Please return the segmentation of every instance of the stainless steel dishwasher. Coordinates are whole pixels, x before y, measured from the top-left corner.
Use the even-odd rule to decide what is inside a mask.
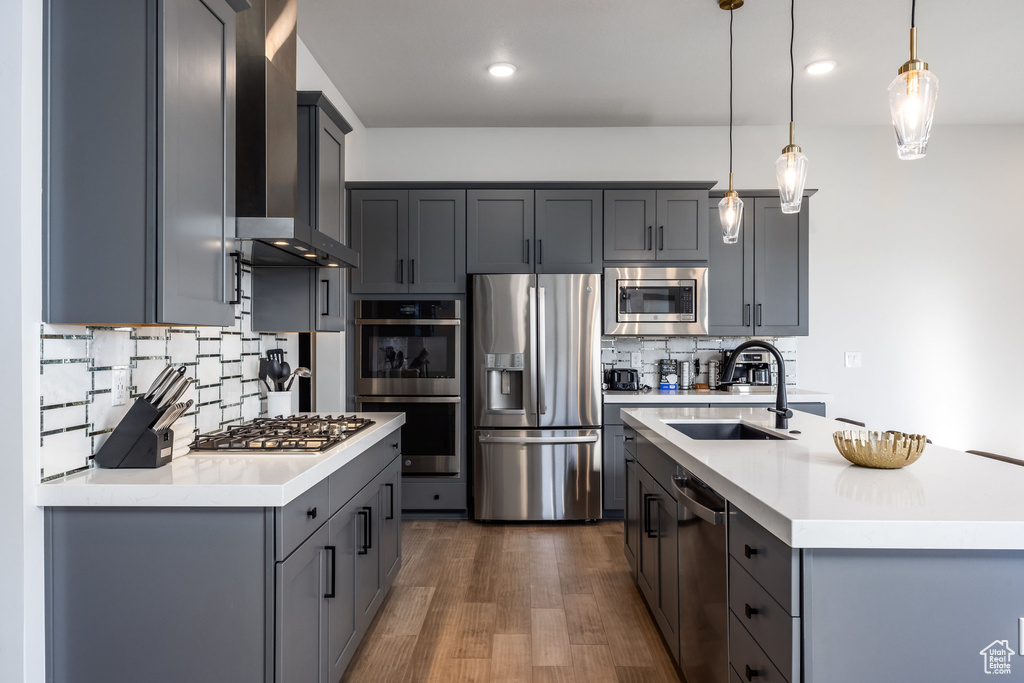
[[[681,467],[682,474],[673,477],[674,494],[677,502],[678,546],[680,665],[686,680],[704,683],[727,683],[729,678],[727,578],[728,554],[725,499],[699,479]]]

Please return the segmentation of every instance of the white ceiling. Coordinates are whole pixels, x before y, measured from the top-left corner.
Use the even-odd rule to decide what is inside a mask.
[[[728,116],[728,13],[709,0],[299,0],[299,35],[366,127],[567,126],[693,126],[725,124]],[[851,125],[889,124],[886,88],[909,53],[910,0],[796,0],[796,124]],[[935,124],[1024,124],[1024,53],[1019,44],[1024,28],[1024,3],[1005,0],[924,0],[916,7],[920,56],[941,81]],[[788,122],[789,4],[786,0],[749,0],[735,15],[735,119],[737,125],[770,125]],[[811,77],[802,70],[808,62],[824,58],[837,60],[840,66],[828,76]],[[511,79],[493,79],[485,68],[498,60],[512,62],[520,69]]]

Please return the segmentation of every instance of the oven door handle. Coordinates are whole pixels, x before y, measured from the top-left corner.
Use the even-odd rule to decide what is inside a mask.
[[[502,436],[482,435],[478,437],[479,443],[512,444],[543,444],[547,445],[558,444],[572,444],[595,443],[600,439],[598,434],[589,435],[556,437],[524,437]]]

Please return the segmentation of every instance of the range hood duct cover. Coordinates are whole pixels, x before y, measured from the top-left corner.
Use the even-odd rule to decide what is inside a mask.
[[[236,237],[248,242],[243,249],[243,257],[254,265],[288,267],[359,266],[359,255],[348,247],[296,220],[298,174],[296,64],[297,34],[297,0],[252,0],[252,7],[237,15],[236,102]]]

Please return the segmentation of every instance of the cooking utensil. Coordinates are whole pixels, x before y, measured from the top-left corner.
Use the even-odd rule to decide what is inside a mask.
[[[162,399],[168,395],[172,387],[176,385],[186,370],[185,366],[182,365],[169,375],[168,378],[154,394],[150,401],[155,407],[160,408]]]
[[[152,399],[154,394],[164,381],[168,379],[175,369],[173,365],[168,365],[156,376],[143,398],[143,399],[148,401]]]
[[[277,381],[278,386],[283,389],[285,381],[291,376],[292,372],[290,366],[287,362],[282,362],[280,366],[281,370],[281,373]]]
[[[183,372],[183,370],[179,368],[175,368],[171,367],[171,371],[165,374],[162,372],[163,378],[157,386],[147,395],[146,400],[155,405],[159,396],[166,392],[167,388],[177,375],[179,371]]]
[[[268,371],[268,375],[270,379],[276,387],[278,381],[283,376],[281,367],[284,357],[284,351],[280,349],[267,350],[267,357],[269,361]],[[277,391],[277,388],[271,388],[270,391]]]
[[[288,384],[284,387],[284,391],[290,391],[295,378],[296,377],[300,377],[307,378],[311,377],[311,371],[305,367],[297,367],[286,379]]]
[[[172,392],[169,392],[167,397],[162,401],[161,406],[164,407],[170,406],[178,401],[182,397],[189,386],[194,382],[194,378],[187,378],[175,387]]]
[[[190,398],[188,401],[176,403],[168,408],[163,415],[154,426],[154,430],[158,431],[169,427],[194,404]]]
[[[154,405],[159,409],[164,409],[170,405],[183,393],[184,389],[192,381],[192,378],[185,378],[180,375],[176,375],[163,392],[154,399]]]

